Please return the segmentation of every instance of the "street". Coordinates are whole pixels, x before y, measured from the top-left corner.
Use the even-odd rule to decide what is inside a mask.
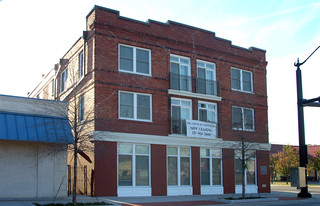
[[[261,197],[266,197],[266,198],[246,200],[244,201],[234,201],[233,203],[225,201],[222,202],[223,196],[219,195],[205,195],[201,196],[197,195],[193,196],[166,196],[138,197],[99,197],[95,198],[87,196],[78,196],[78,202],[100,202],[102,201],[112,203],[117,205],[130,206],[170,206],[172,205],[177,206],[182,205],[180,206],[213,205],[249,205],[270,206],[297,205],[304,205],[311,206],[320,205],[320,185],[313,184],[309,186],[309,191],[312,195],[312,198],[308,198],[304,199],[297,198],[297,194],[301,191],[292,186],[288,185],[271,185],[271,193],[267,193],[261,194]],[[41,204],[56,202],[54,203],[62,202],[66,203],[71,201],[71,196],[66,198],[59,198],[55,201],[43,199],[33,200],[29,199],[21,200],[10,199],[12,200],[0,200],[0,206],[13,206],[17,205],[22,206],[32,206],[35,201]],[[224,195],[225,197],[228,195]]]

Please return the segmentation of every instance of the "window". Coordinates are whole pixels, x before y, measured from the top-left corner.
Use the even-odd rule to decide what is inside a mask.
[[[150,152],[149,145],[140,145],[124,143],[119,143],[118,146],[118,186],[149,186],[150,178],[149,179],[150,174],[150,170],[149,157]]]
[[[119,71],[133,73],[145,75],[151,76],[151,51],[147,49],[145,49],[124,45],[119,45]]]
[[[147,121],[151,121],[152,119],[152,102],[151,98],[152,96],[148,94],[144,94],[127,92],[120,91],[119,94],[119,118],[124,119],[136,120]]]
[[[174,185],[178,186],[185,185],[190,185],[191,183],[190,168],[191,170],[190,164],[191,166],[191,158],[190,147],[167,147],[167,156],[168,172],[167,170],[168,185]]]
[[[78,118],[79,122],[85,121],[84,120],[84,97],[83,95],[79,97],[79,103]]]
[[[254,185],[256,184],[256,180],[255,157],[255,152],[249,152],[248,150],[248,152],[245,163],[246,164],[245,169],[245,173],[244,171],[245,177],[245,184],[248,185]],[[235,151],[236,155],[234,156],[236,157],[235,162],[235,180],[237,185],[241,185],[242,183],[242,172],[241,159],[239,155],[240,155],[241,151],[237,150],[239,151]]]
[[[50,92],[48,92],[52,95],[50,96],[54,96],[55,92],[55,83],[54,78],[51,82],[51,87],[48,88],[50,88]]]
[[[171,89],[187,91],[191,91],[191,77],[190,62],[189,58],[176,56],[171,54],[170,59],[170,70],[171,68],[170,79]]]
[[[233,129],[242,130],[253,131],[254,129],[254,109],[239,107],[232,107],[232,125]]]
[[[68,68],[67,68],[61,73],[60,78],[60,92],[63,92],[66,88],[66,84],[68,76]]]
[[[83,51],[79,53],[79,69],[78,67],[79,78],[80,80],[83,76],[84,72],[84,60]]]
[[[198,60],[197,61],[197,92],[199,93],[213,95],[217,96],[217,86],[216,77],[215,64]]]
[[[252,76],[252,72],[247,71],[233,68],[231,68],[231,82],[232,90],[242,91],[244,92],[248,92],[252,93],[253,91]]]
[[[213,122],[217,122],[217,108],[216,104],[212,103],[200,102],[199,100],[198,107],[198,118],[200,121]]]
[[[177,134],[186,134],[186,120],[188,120],[192,119],[191,116],[192,113],[191,106],[192,105],[191,100],[185,100],[172,98],[171,101],[171,127],[172,133]]]
[[[209,186],[216,185],[221,185],[222,183],[221,179],[222,181],[221,174],[222,174],[221,169],[221,150],[219,149],[207,149],[201,148],[200,150],[201,164],[201,185],[211,185]]]

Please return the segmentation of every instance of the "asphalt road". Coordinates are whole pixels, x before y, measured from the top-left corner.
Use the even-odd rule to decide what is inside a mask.
[[[237,205],[241,206],[248,205],[268,206],[272,206],[295,205],[320,206],[320,185],[313,185],[309,186],[309,192],[312,194],[312,198],[308,198],[304,199],[297,198],[297,194],[301,191],[296,188],[292,187],[289,185],[271,185],[271,193],[263,194],[263,196],[271,198],[279,198],[279,200],[265,200],[261,199],[256,202],[240,202],[228,204],[224,203],[224,205]],[[156,199],[160,201],[153,202],[159,204],[147,204],[150,205],[168,205],[168,201],[177,201],[178,198],[181,201],[185,201],[186,205],[193,205],[191,206],[200,205],[205,205],[201,202],[196,203],[196,201],[203,200],[201,201],[208,200],[213,201],[218,199],[216,198],[221,198],[221,196],[217,195],[207,196],[199,196],[165,197],[155,197],[133,198],[121,198],[117,197],[113,198],[109,198],[116,200],[117,205],[136,206],[145,204],[143,202],[149,202]],[[8,201],[0,200],[0,206],[33,206],[32,202],[38,202],[36,199],[35,201],[29,200],[12,200]],[[78,198],[79,202],[93,201],[92,197],[79,196]],[[70,202],[70,197],[61,200],[64,202]],[[53,201],[40,201],[41,204],[47,203]],[[99,198],[99,201],[104,201],[105,198]],[[134,202],[141,202],[140,204],[134,204]],[[126,204],[122,204],[119,202],[128,203]],[[135,199],[135,201],[131,200],[129,199]],[[194,204],[190,204],[194,201]],[[96,199],[93,200],[96,201]],[[218,205],[214,204],[212,205]]]

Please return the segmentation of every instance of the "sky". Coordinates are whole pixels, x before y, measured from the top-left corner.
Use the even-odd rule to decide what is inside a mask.
[[[302,63],[320,44],[320,0],[270,0],[266,1],[248,0],[144,0],[28,0],[0,0],[0,94],[19,96],[25,96],[35,88],[42,78],[42,74],[47,74],[82,34],[85,29],[85,21],[87,15],[95,5],[101,6],[119,11],[122,16],[145,22],[150,19],[162,22],[173,21],[212,31],[218,37],[232,41],[233,45],[248,48],[252,46],[266,50],[267,66],[268,114],[269,124],[269,142],[275,144],[289,144],[298,145],[297,97],[296,92],[296,69],[294,65],[298,57]],[[320,74],[320,48],[305,64],[301,66],[304,98],[308,99],[320,96],[319,82]],[[304,107],[306,144],[320,144],[320,107]]]

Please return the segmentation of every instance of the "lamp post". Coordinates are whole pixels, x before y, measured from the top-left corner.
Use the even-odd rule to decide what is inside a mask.
[[[313,52],[306,60],[301,63],[300,63],[298,58],[297,62],[294,64],[297,68],[296,72],[297,90],[297,95],[298,115],[298,119],[299,139],[299,147],[300,167],[306,168],[307,162],[308,164],[307,152],[307,148],[305,142],[305,138],[304,117],[304,109],[303,107],[313,101],[319,101],[319,98],[315,98],[310,100],[304,100],[303,98],[302,85],[302,80],[300,66],[304,64],[320,47],[319,45]],[[313,196],[308,192],[307,179],[305,179],[306,183],[306,187],[301,187],[301,191],[298,195],[298,197],[306,198],[310,198]],[[304,177],[307,178],[307,175]]]

